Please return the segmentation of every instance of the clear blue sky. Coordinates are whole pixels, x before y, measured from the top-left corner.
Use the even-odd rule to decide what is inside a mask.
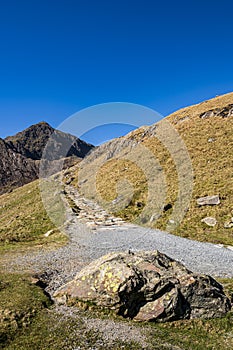
[[[233,90],[233,0],[191,0],[187,1],[125,0],[91,0],[0,0],[0,114],[1,120],[0,137],[5,137],[43,119],[55,127],[72,114],[85,107],[104,102],[120,101],[141,104],[154,109],[164,116],[181,107]]]

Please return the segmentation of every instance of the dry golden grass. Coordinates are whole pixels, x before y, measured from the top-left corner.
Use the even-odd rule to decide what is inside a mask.
[[[218,117],[200,118],[200,114],[216,108],[223,108],[233,103],[233,92],[196,105],[182,109],[165,118],[176,130],[184,142],[191,160],[193,171],[193,191],[189,207],[181,223],[172,233],[203,241],[233,245],[233,229],[224,227],[225,223],[229,221],[233,215],[233,177],[232,173],[233,165],[233,117]],[[111,201],[117,197],[116,184],[124,179],[129,180],[134,190],[134,194],[127,206],[116,213],[127,220],[142,223],[138,218],[148,200],[148,185],[143,168],[137,167],[137,153],[134,162],[125,161],[126,150],[124,148],[117,158],[104,161],[103,165],[99,166],[105,157],[100,156],[91,163],[85,164],[87,181],[84,185],[87,189],[86,193],[92,198],[98,199],[96,193],[106,200]],[[163,205],[171,204],[172,208],[162,211],[160,217],[155,223],[145,220],[143,224],[162,229],[167,229],[167,224],[172,213],[179,189],[178,176],[175,163],[170,151],[157,137],[149,135],[144,131],[148,129],[142,127],[124,137],[139,141],[141,145],[150,151],[159,163],[166,181],[166,194]],[[196,198],[208,195],[220,195],[221,205],[197,207]],[[217,226],[210,227],[200,221],[207,216],[214,216],[217,220]],[[91,171],[91,167],[98,169],[95,180]],[[92,189],[95,182],[97,193]],[[75,176],[77,180],[77,170]]]

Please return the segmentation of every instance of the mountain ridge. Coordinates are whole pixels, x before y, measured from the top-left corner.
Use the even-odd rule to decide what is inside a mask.
[[[38,178],[39,174],[39,165],[40,161],[43,156],[43,152],[50,138],[52,138],[53,143],[52,154],[52,160],[60,159],[65,157],[66,161],[64,162],[70,165],[84,157],[94,146],[91,145],[79,139],[72,135],[64,133],[51,127],[47,122],[41,122],[31,126],[15,135],[6,137],[5,139],[0,139],[0,194],[8,191],[14,188],[25,184]],[[68,155],[64,155],[63,149],[68,148]]]

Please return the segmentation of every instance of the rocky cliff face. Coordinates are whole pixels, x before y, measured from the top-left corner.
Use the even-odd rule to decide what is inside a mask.
[[[37,178],[38,170],[38,160],[37,162],[25,157],[19,153],[15,152],[3,139],[0,139],[0,194],[4,193],[13,187],[17,187],[29,182]]]
[[[70,135],[54,129],[49,124],[42,122],[28,128],[23,131],[18,133],[14,136],[7,137],[6,139],[0,139],[0,194],[4,193],[11,189],[22,185],[34,180],[38,177],[39,169],[39,162],[43,155],[43,152],[50,137],[54,135],[53,137],[56,141],[50,151],[51,159],[59,159],[63,157],[71,158],[73,162],[84,157],[93,147],[92,145],[88,144],[74,136]],[[63,154],[64,148],[69,150],[67,154]],[[70,162],[64,162],[67,163],[70,165]]]

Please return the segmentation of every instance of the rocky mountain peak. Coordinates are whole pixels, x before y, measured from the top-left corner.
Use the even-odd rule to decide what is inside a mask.
[[[56,130],[47,123],[43,121],[31,126],[13,136],[9,136],[4,139],[0,139],[0,193],[5,192],[13,187],[17,187],[34,180],[38,177],[39,169],[39,162],[43,155],[44,150],[51,136],[53,135],[54,142],[54,146],[50,151],[50,158],[54,160],[66,157],[84,158],[85,156],[94,146],[88,144],[72,135]],[[64,149],[68,150],[64,155]]]

